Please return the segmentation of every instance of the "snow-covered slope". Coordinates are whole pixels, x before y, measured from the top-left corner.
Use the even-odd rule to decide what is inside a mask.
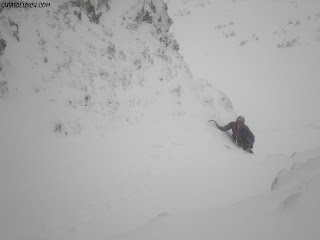
[[[209,209],[222,207],[270,191],[271,182],[274,190],[281,189],[282,184],[293,182],[291,177],[283,173],[274,180],[280,170],[291,167],[297,156],[290,158],[292,152],[318,145],[319,123],[307,115],[308,125],[304,128],[290,128],[280,125],[273,131],[257,121],[262,119],[268,123],[275,121],[272,115],[264,114],[256,105],[265,104],[267,110],[273,109],[276,102],[267,100],[275,91],[260,91],[260,85],[283,86],[264,78],[250,89],[258,92],[254,101],[247,92],[246,84],[238,84],[233,77],[240,74],[243,64],[210,64],[214,55],[216,63],[222,60],[233,61],[229,55],[235,45],[236,53],[243,53],[243,59],[235,58],[235,62],[247,63],[248,56],[258,40],[240,46],[239,42],[225,37],[220,41],[204,38],[202,20],[212,14],[213,3],[235,7],[229,16],[246,13],[249,6],[258,6],[251,1],[170,1],[167,7],[161,0],[67,1],[52,1],[50,8],[36,9],[1,9],[0,14],[0,187],[0,239],[105,239],[142,225],[151,219],[155,222],[170,218],[178,230],[184,221],[176,221],[175,213],[191,211],[190,217],[180,217],[194,220],[194,228],[185,222],[189,230],[200,236],[212,238],[211,231],[197,232],[204,220],[202,213],[193,213],[194,209]],[[226,94],[215,87],[222,86],[236,101],[237,114],[244,114],[250,127],[256,136],[255,155],[248,155],[234,146],[228,135],[207,124],[209,118],[214,118],[223,125],[236,117],[233,105]],[[278,48],[271,44],[273,49],[280,50],[284,62],[296,56],[295,48]],[[311,93],[305,100],[313,109],[318,97]],[[253,205],[267,210],[271,208],[263,198]],[[205,214],[207,219],[216,219],[216,209]],[[221,216],[233,216],[232,208],[221,211]],[[221,27],[236,25],[221,17]],[[167,231],[165,226],[160,226],[164,233],[180,235],[180,231]],[[203,69],[196,72],[196,66],[210,67],[210,75]],[[316,13],[311,13],[310,23],[317,24]],[[317,52],[316,42],[310,45],[310,52]],[[196,57],[207,49],[208,58]],[[248,58],[255,59],[258,65],[269,66],[257,58]],[[243,93],[243,102],[239,101],[238,91]],[[279,68],[278,74],[284,74],[286,69]],[[240,214],[233,224],[243,220]],[[285,101],[278,106],[290,107]],[[283,196],[291,196],[290,188]],[[146,232],[161,233],[147,228]],[[319,76],[311,66],[313,76]],[[282,199],[270,196],[280,203]],[[221,226],[221,235],[227,225]],[[317,87],[311,84],[312,93]],[[180,28],[183,22],[188,28]],[[279,87],[279,93],[286,93]],[[270,72],[277,74],[272,67]]]
[[[264,128],[268,130],[303,127],[308,124],[318,124],[320,120],[318,108],[319,96],[318,91],[319,87],[320,37],[320,2],[316,0],[297,1],[287,0],[272,1],[258,0],[234,0],[230,1],[190,0],[166,0],[169,7],[168,11],[174,22],[171,28],[180,44],[180,52],[189,66],[193,74],[207,79],[217,87],[226,92],[232,101],[236,112],[245,116],[252,127],[257,130]]]
[[[180,44],[180,52],[188,64],[193,75],[205,78],[212,84],[227,93],[233,104],[235,111],[240,115],[244,115],[250,128],[256,135],[257,139],[255,147],[258,152],[266,154],[273,154],[278,151],[289,155],[294,151],[304,151],[305,149],[319,146],[317,138],[320,120],[318,105],[320,100],[318,92],[320,82],[319,78],[320,74],[318,65],[320,53],[319,31],[320,23],[320,2],[311,0],[299,1],[282,0],[278,1],[239,1],[179,0],[175,1],[167,0],[168,11],[174,22],[171,28]]]
[[[72,135],[79,134],[91,125],[83,119],[83,115],[95,114],[94,119],[99,119],[104,121],[113,120],[132,123],[145,119],[147,115],[157,118],[164,115],[179,116],[195,111],[199,107],[195,99],[199,93],[195,89],[201,90],[201,82],[193,80],[190,72],[181,55],[177,52],[179,45],[172,35],[168,31],[172,21],[167,14],[165,4],[161,1],[105,1],[100,11],[102,14],[95,25],[88,12],[91,5],[69,1],[57,1],[48,9],[4,9],[1,14],[1,37],[6,43],[6,47],[1,57],[2,67],[2,83],[7,90],[7,95],[14,97],[21,97],[24,102],[28,99],[42,103],[52,116],[48,116],[53,122],[51,128],[58,132]],[[214,90],[217,100],[226,99],[218,90]],[[226,100],[226,111],[232,112],[232,105]],[[98,120],[90,129],[101,128]]]
[[[199,179],[195,182],[190,182],[189,175],[196,166],[208,166],[210,157],[204,149],[213,151],[212,144],[223,136],[218,148],[223,152],[228,151],[222,143],[230,141],[225,135],[219,135],[212,141],[212,128],[206,124],[210,116],[225,121],[233,119],[236,115],[227,96],[205,80],[194,79],[178,51],[178,44],[168,29],[172,23],[166,11],[166,5],[160,1],[101,1],[102,5],[80,1],[56,1],[51,3],[50,8],[34,9],[2,9],[0,13],[1,65],[0,127],[1,165],[1,238],[28,239],[38,238],[67,239],[74,237],[79,239],[98,238],[132,228],[157,214],[178,207],[183,199],[191,194],[190,187],[199,189],[199,194],[207,194],[204,184],[212,172],[204,174],[199,171],[194,173]],[[184,209],[197,205],[197,198],[184,204]],[[181,190],[181,184],[186,181],[193,185]],[[175,200],[164,199],[170,192]],[[199,154],[205,157],[198,163]]]
[[[180,44],[180,51],[189,65],[192,73],[207,78],[209,82],[221,87],[230,95],[237,109],[245,115],[256,135],[255,150],[265,158],[256,165],[264,168],[265,172],[256,171],[257,176],[251,180],[262,181],[262,172],[272,174],[268,165],[277,166],[281,160],[289,165],[268,183],[269,187],[255,196],[221,208],[208,208],[196,211],[190,209],[189,213],[172,213],[160,215],[139,228],[114,238],[117,239],[288,239],[318,239],[320,235],[318,227],[319,217],[319,146],[318,137],[319,113],[318,109],[319,69],[317,65],[319,61],[319,1],[244,1],[168,0],[169,12],[174,21],[172,29]],[[252,162],[246,170],[252,169]],[[305,150],[314,147],[314,150]],[[302,151],[294,154],[293,151]],[[246,186],[252,186],[252,182]]]
[[[272,185],[272,192],[246,200],[237,203],[222,209],[207,209],[195,212],[193,211],[183,214],[163,214],[152,220],[136,230],[115,238],[116,239],[137,239],[141,240],[148,239],[256,239],[313,239],[315,240],[319,238],[320,232],[318,225],[320,219],[319,204],[320,196],[319,192],[320,180],[320,168],[319,164],[320,156],[320,149],[315,149],[294,155],[290,159],[295,163],[291,169],[279,173]]]

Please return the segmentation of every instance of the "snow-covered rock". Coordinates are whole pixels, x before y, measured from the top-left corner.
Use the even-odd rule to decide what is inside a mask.
[[[4,9],[0,14],[1,33],[7,44],[5,53],[2,57],[5,71],[1,73],[11,96],[29,97],[45,104],[53,125],[52,129],[61,129],[55,127],[55,122],[60,123],[67,128],[75,129],[84,124],[81,119],[83,114],[104,118],[108,121],[122,121],[132,124],[147,118],[176,117],[191,114],[195,111],[200,111],[199,106],[208,105],[215,96],[205,96],[205,90],[199,93],[194,91],[206,87],[203,82],[197,81],[191,74],[187,65],[178,51],[179,45],[169,29],[172,22],[167,13],[167,5],[161,0],[101,1],[66,1],[60,0],[51,5],[49,9]],[[204,111],[209,117],[213,112],[213,108]],[[228,103],[231,113],[233,107]],[[217,111],[214,115],[221,115]],[[68,135],[68,131],[61,131]],[[216,93],[211,91],[208,95]],[[199,98],[203,100],[201,105]]]
[[[290,189],[288,190],[292,190],[301,191],[314,181],[316,181],[319,175],[320,177],[320,153],[319,149],[315,149],[300,153],[294,153],[291,158],[295,162],[290,170],[285,169],[280,172],[275,179],[271,187],[271,191]]]

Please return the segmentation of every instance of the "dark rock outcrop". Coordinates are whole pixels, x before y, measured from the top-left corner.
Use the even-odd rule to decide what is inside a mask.
[[[134,30],[140,25],[144,23],[153,25],[155,29],[154,34],[159,40],[160,42],[164,43],[167,48],[174,50],[179,50],[179,44],[169,32],[169,29],[173,22],[169,16],[167,12],[167,4],[162,0],[139,0],[130,10],[130,14],[128,11],[128,19],[133,21],[127,21],[127,28]]]
[[[97,24],[99,23],[99,18],[101,17],[102,13],[103,10],[108,11],[110,8],[109,4],[111,0],[101,0],[97,1],[97,5],[95,7],[90,0],[72,0],[60,6],[60,9],[68,9],[71,7],[75,7],[79,8],[79,11],[75,11],[74,14],[77,15],[78,19],[81,20],[82,12],[85,13],[90,20],[90,22]]]
[[[5,49],[7,45],[7,43],[4,39],[0,39],[0,56],[3,54]]]
[[[171,18],[168,16],[167,11],[167,4],[162,1],[164,0],[146,0],[142,3],[138,4],[135,6],[136,10],[135,12],[137,12],[134,20],[137,22],[146,22],[152,24],[152,23],[158,28],[167,32],[168,31],[170,26],[173,22]]]

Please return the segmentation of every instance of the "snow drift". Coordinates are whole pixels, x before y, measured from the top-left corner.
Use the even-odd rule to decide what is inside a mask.
[[[318,228],[319,216],[319,204],[320,196],[319,192],[320,180],[320,149],[315,149],[293,155],[291,159],[294,163],[292,168],[288,170],[284,170],[279,173],[272,185],[273,191],[250,199],[241,201],[227,208],[217,209],[207,209],[200,211],[194,211],[184,214],[165,214],[161,215],[135,230],[114,238],[115,239],[140,239],[138,240],[148,239],[230,239],[318,239],[320,233]]]

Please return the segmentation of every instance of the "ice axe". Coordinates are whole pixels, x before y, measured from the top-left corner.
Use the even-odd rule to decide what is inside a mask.
[[[219,128],[220,127],[216,121],[214,120],[209,120],[209,123],[212,123],[217,124],[215,125]]]

